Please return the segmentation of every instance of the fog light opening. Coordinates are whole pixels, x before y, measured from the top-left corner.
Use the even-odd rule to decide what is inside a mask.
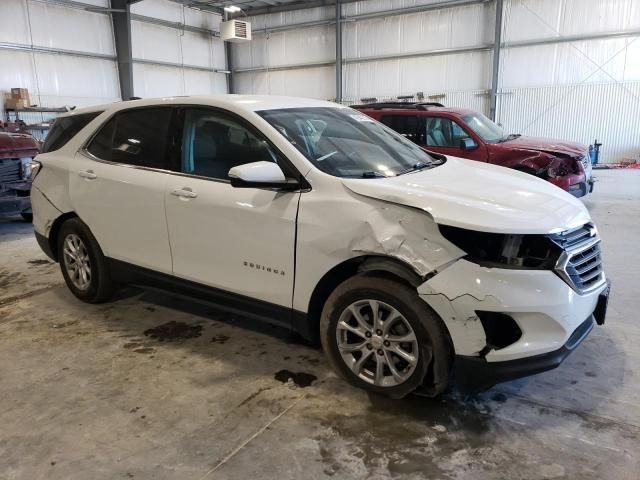
[[[518,325],[512,317],[503,313],[483,311],[475,311],[481,322],[485,332],[487,346],[482,351],[483,355],[492,350],[499,350],[511,345],[517,341],[522,337],[522,331]]]

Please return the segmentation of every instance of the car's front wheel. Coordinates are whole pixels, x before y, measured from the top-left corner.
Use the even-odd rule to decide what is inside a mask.
[[[342,283],[329,297],[323,310],[320,328],[323,348],[334,369],[353,385],[395,398],[402,398],[424,384],[430,394],[436,395],[446,389],[451,356],[451,350],[445,328],[440,319],[418,296],[415,289],[396,281],[386,278],[358,275]]]
[[[114,286],[110,276],[108,266],[104,256],[96,240],[86,225],[79,218],[73,218],[66,221],[61,227],[58,238],[58,258],[63,276],[68,287],[77,298],[89,303],[100,303],[109,299],[113,294]]]

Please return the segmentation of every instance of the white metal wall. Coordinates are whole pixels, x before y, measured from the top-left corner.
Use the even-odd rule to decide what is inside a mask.
[[[224,44],[220,39],[202,32],[194,32],[132,20],[132,43],[134,63],[134,92],[136,96],[149,97],[176,95],[209,94],[227,93],[226,74],[213,72],[214,69],[225,70],[226,64]],[[221,16],[192,9],[167,0],[145,0],[131,6],[132,13],[176,23],[218,31]]]
[[[0,108],[4,109],[4,100],[12,87],[25,87],[29,89],[32,104],[47,107],[76,106],[80,107],[121,100],[112,25],[110,15],[38,0],[0,0]],[[132,20],[132,39],[134,62],[134,91],[136,96],[147,97],[177,95],[227,93],[226,74],[212,71],[226,68],[224,44],[220,39],[203,32],[195,32]],[[219,30],[220,16],[191,9],[166,0],[146,0],[133,6],[132,12],[149,17],[215,31]],[[51,118],[56,114],[21,113],[21,118],[28,123],[35,123]],[[86,4],[101,7],[109,7],[109,0],[82,0]]]
[[[71,105],[83,106],[108,102],[119,99],[119,92],[116,62],[112,59],[88,58],[53,53],[35,52],[23,49],[25,47],[71,50],[111,57],[115,55],[111,22],[107,15],[28,0],[2,0],[0,4],[0,44],[6,48],[0,48],[0,93],[2,104],[11,87],[25,87],[29,89],[32,103],[52,107]],[[92,4],[106,7],[107,0],[92,0]],[[6,49],[12,46],[16,49]]]
[[[629,37],[594,39],[505,49],[502,53],[500,94],[498,105],[498,119],[508,130],[529,135],[557,137],[589,144],[597,139],[603,143],[601,160],[605,162],[617,162],[632,157],[637,158],[640,152],[640,129],[636,126],[640,115],[640,2],[635,0],[506,0],[503,27],[503,39],[506,45],[524,41],[586,35],[599,35],[618,32],[638,32]]]
[[[367,0],[343,5],[343,15],[348,18],[343,27],[343,96],[346,102],[355,102],[364,97],[389,97],[412,94],[421,91],[429,95],[457,95],[461,92],[472,92],[490,87],[490,52],[473,52],[432,56],[419,56],[422,52],[462,47],[474,47],[490,43],[493,32],[494,9],[491,3],[474,5],[353,22],[347,20],[351,16],[407,7],[439,3],[443,0]],[[333,6],[250,17],[255,34],[251,44],[234,46],[234,69],[247,69],[266,66],[277,71],[244,72],[235,75],[235,86],[238,93],[248,92],[277,94],[294,92],[298,95],[327,99],[335,98],[335,69],[331,64],[335,58],[335,24],[323,25],[270,33],[268,29],[297,23],[330,20],[336,15]],[[415,58],[362,61],[375,56],[390,56],[415,53]],[[287,66],[323,62],[328,64],[320,67],[277,70]]]

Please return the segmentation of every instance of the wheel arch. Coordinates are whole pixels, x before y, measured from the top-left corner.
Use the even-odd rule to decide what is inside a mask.
[[[49,232],[48,240],[51,251],[55,261],[59,261],[58,254],[58,237],[60,230],[61,226],[68,220],[72,218],[79,218],[77,214],[73,211],[62,214],[56,218],[53,223]]]
[[[336,287],[346,280],[360,273],[373,276],[379,276],[393,279],[414,288],[423,283],[424,279],[409,265],[395,258],[377,255],[363,255],[346,260],[336,265],[327,272],[316,285],[311,295],[308,306],[304,331],[298,331],[303,336],[319,346],[319,338],[320,318],[325,302]]]

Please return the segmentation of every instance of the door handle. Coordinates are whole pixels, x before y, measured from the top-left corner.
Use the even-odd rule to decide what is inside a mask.
[[[78,172],[78,174],[79,176],[88,180],[92,180],[97,178],[97,176],[92,170],[88,170],[86,171],[82,171]]]
[[[187,187],[180,189],[176,189],[172,191],[171,192],[172,195],[179,197],[188,199],[197,197],[197,194]]]

